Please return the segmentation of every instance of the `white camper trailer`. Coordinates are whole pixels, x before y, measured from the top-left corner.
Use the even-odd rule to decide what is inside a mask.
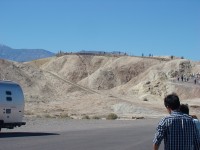
[[[24,97],[22,89],[19,84],[16,83],[11,81],[0,81],[0,130],[1,132],[1,128],[5,128],[12,129],[17,126],[20,127],[21,125],[25,125],[25,122],[22,122],[23,117],[24,113]]]

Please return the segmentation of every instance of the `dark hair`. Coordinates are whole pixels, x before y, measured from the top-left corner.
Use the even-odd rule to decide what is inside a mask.
[[[179,98],[176,93],[171,93],[173,94],[167,95],[164,99],[164,103],[165,107],[169,108],[173,110],[179,109],[180,105],[180,104]]]
[[[188,114],[189,116],[189,108],[187,104],[181,104],[179,108],[181,110],[179,111],[185,114]]]

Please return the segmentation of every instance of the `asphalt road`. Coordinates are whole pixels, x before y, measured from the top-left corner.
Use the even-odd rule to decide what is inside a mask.
[[[35,126],[30,124],[30,126],[22,127],[15,130],[8,130],[0,132],[0,150],[56,150],[148,150],[152,149],[152,142],[154,135],[155,129],[159,119],[145,119],[143,120],[138,120],[120,121],[122,120],[110,121],[103,120],[95,121],[70,121],[62,122],[57,121],[51,122],[47,121],[46,127],[43,132],[37,127],[40,126],[45,125],[45,123],[40,124]],[[162,144],[160,149],[164,149]]]

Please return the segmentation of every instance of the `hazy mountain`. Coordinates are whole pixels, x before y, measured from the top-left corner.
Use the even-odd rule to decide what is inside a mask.
[[[5,59],[19,62],[23,62],[30,61],[38,59],[50,57],[55,55],[55,54],[46,50],[42,49],[14,49],[9,47],[5,45],[1,45],[0,43],[0,57],[1,59]]]

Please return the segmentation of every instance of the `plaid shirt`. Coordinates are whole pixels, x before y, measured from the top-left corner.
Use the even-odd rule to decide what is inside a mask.
[[[177,111],[173,111],[169,116],[163,118],[159,123],[157,127],[155,137],[153,141],[154,144],[159,145],[164,138],[164,144],[165,150],[200,150],[200,146],[199,143],[200,141],[199,136],[199,132],[193,120],[190,116]]]

